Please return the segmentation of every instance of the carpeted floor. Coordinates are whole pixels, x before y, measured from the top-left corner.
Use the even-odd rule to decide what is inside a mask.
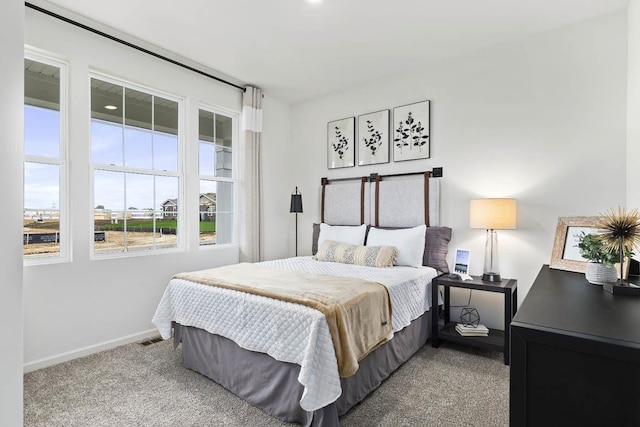
[[[174,351],[170,341],[145,346],[132,344],[26,374],[24,378],[24,426],[119,426],[290,426],[262,412],[206,378],[181,366],[181,347]],[[503,364],[502,354],[449,343],[435,349],[428,343],[361,403],[340,419],[343,427],[379,426],[508,426],[509,368]]]

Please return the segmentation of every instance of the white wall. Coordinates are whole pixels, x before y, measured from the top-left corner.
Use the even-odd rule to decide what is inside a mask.
[[[627,13],[628,19],[628,43],[627,104],[627,208],[640,208],[640,169],[638,165],[640,157],[640,0],[630,0]],[[636,254],[637,259],[640,255]]]
[[[292,181],[292,166],[295,162],[290,153],[289,135],[290,125],[290,108],[288,104],[273,98],[267,92],[263,101],[263,130],[262,153],[263,169],[262,173],[263,185],[264,256],[265,260],[285,258],[294,254],[289,252],[289,242],[293,242],[293,237],[295,230],[294,215],[289,213],[290,195],[295,188],[288,184]]]
[[[199,103],[241,111],[241,94],[239,90],[198,75],[29,9],[26,17],[25,40],[27,44],[58,55],[69,62],[70,120],[70,158],[72,263],[24,267],[24,355],[25,369],[30,370],[130,341],[155,333],[151,320],[157,304],[171,276],[177,272],[230,264],[238,261],[238,247],[234,245],[198,249],[198,222],[186,222],[186,251],[128,258],[93,260],[89,259],[92,224],[89,179],[90,144],[89,69],[101,70],[117,77],[186,98],[186,141],[191,142],[187,150],[185,195],[189,201],[184,215],[196,217],[198,208],[197,143],[197,112]],[[21,248],[14,248],[12,259],[20,264]],[[19,120],[15,112],[13,116],[1,115],[14,126]],[[10,139],[15,140],[22,135],[21,128]],[[22,34],[22,30],[14,30],[12,36]],[[16,87],[22,89],[22,84],[12,83]],[[11,310],[16,310],[11,299]]]
[[[21,244],[22,210],[22,191],[20,186],[14,184],[22,181],[23,137],[23,49],[24,3],[17,0],[9,0],[2,3],[0,17],[0,76],[0,92],[2,99],[0,106],[0,139],[3,143],[3,149],[0,158],[0,176],[5,200],[9,201],[0,212],[2,243],[0,247],[0,270],[3,276],[0,286],[0,323],[4,327],[0,343],[0,425],[9,427],[22,426],[22,358],[23,354],[22,287],[22,249]]]
[[[518,229],[499,232],[502,277],[518,278],[520,303],[528,291],[542,264],[549,263],[558,216],[594,215],[625,202],[626,50],[626,14],[622,13],[596,19],[466,56],[414,70],[408,70],[383,80],[366,83],[291,107],[291,142],[296,165],[295,175],[302,190],[312,197],[305,197],[305,213],[301,218],[300,253],[310,254],[312,222],[319,221],[318,190],[321,177],[365,176],[375,171],[382,174],[423,170],[443,166],[441,223],[454,229],[448,258],[450,265],[455,247],[471,249],[471,274],[482,273],[485,235],[482,230],[468,229],[468,207],[470,199],[481,197],[515,197],[518,201]],[[427,100],[431,100],[431,159],[333,170],[326,169],[326,126],[328,121]],[[501,327],[503,318],[501,297],[474,292],[472,304],[479,309],[483,322],[491,327]],[[457,293],[457,303],[465,303],[469,293]]]

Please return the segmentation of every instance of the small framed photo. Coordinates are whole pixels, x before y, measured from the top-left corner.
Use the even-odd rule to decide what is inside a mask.
[[[392,124],[393,140],[393,161],[400,161],[422,159],[430,158],[430,101],[423,101],[416,103],[399,107],[393,108],[393,120]]]
[[[596,226],[600,217],[577,216],[579,217],[559,217],[558,220],[550,264],[550,268],[576,272],[585,272],[588,261],[580,255],[578,247],[579,239],[582,232],[586,234],[594,234],[599,232]]]
[[[458,273],[469,274],[470,251],[465,249],[456,249],[455,259],[454,264],[454,273]]]
[[[390,112],[388,109],[381,111],[375,112],[358,116],[358,164],[362,166],[389,162],[389,120]]]
[[[327,130],[328,169],[351,167],[355,166],[355,117],[351,117],[334,121],[328,123]]]

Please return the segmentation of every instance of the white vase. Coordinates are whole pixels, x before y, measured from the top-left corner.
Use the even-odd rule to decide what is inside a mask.
[[[605,283],[617,281],[617,271],[614,265],[608,266],[601,263],[590,262],[587,263],[585,275],[588,282],[592,284],[601,285]]]

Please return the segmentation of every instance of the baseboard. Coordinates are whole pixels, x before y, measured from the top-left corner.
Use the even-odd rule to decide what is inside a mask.
[[[154,337],[159,335],[158,329],[151,329],[146,331],[130,335],[79,349],[27,363],[23,365],[23,372],[26,373],[85,356],[131,343]]]

